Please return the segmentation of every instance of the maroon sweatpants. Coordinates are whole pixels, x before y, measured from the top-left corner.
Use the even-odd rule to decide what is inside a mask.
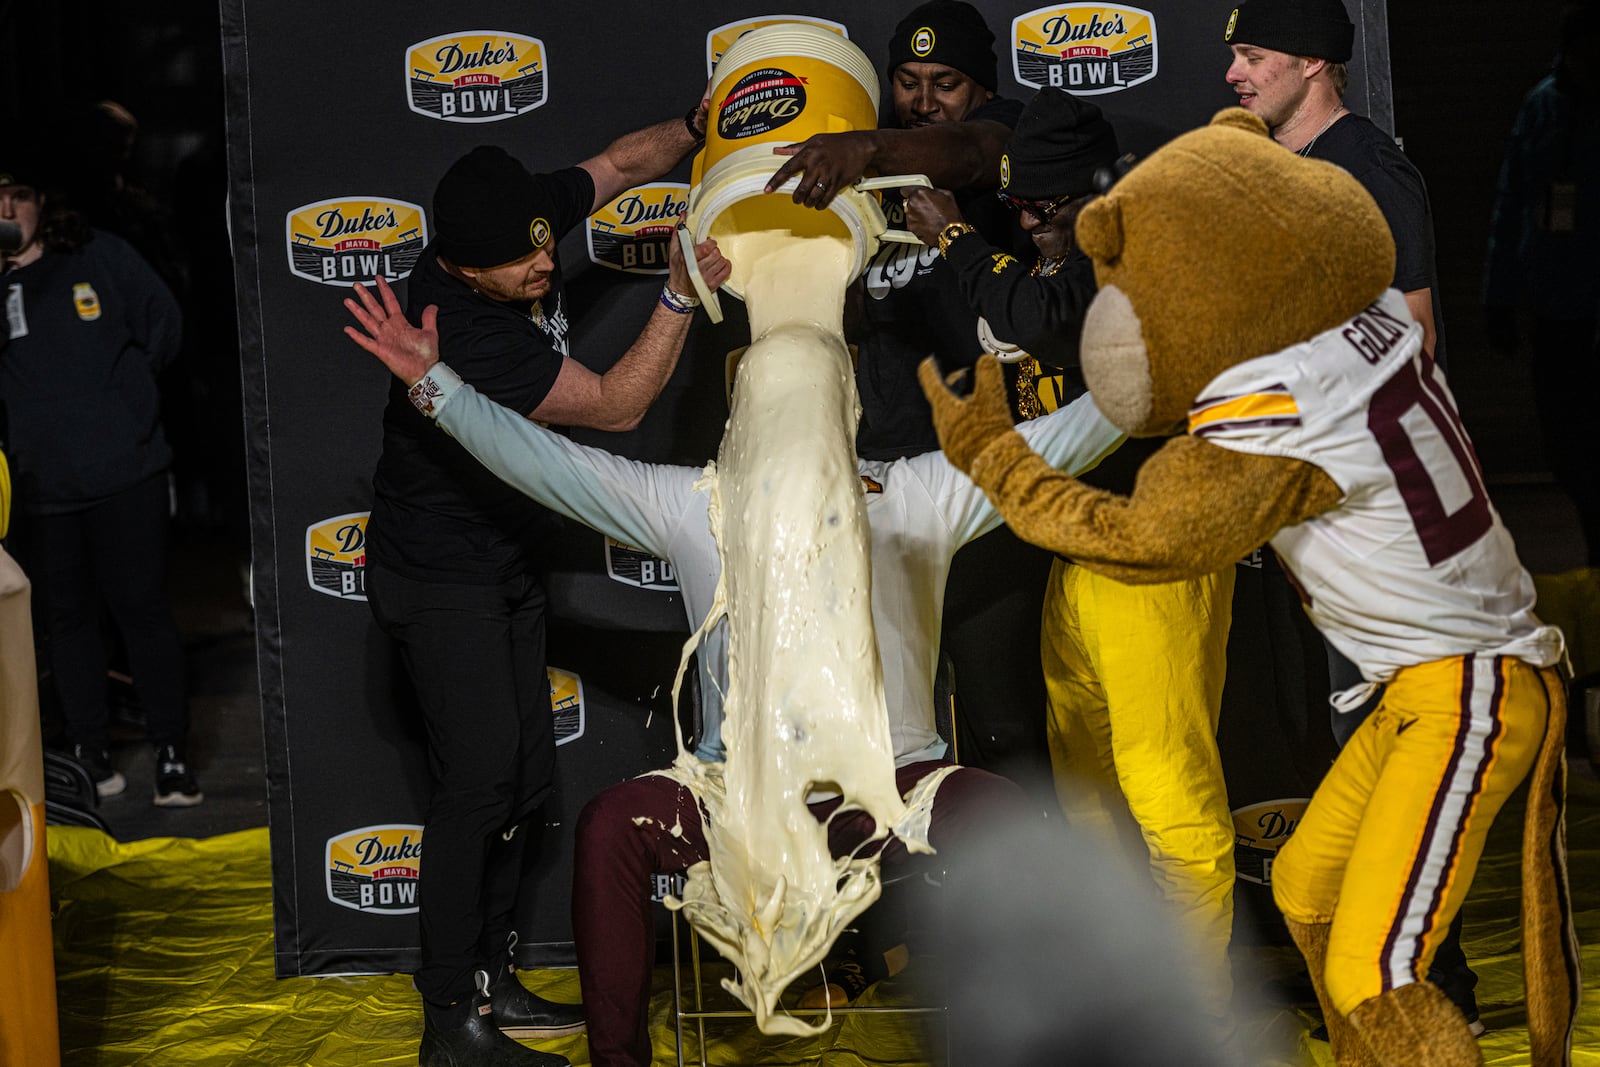
[[[652,874],[681,871],[708,856],[700,812],[691,792],[668,778],[650,775],[619,784],[598,794],[584,810],[577,824],[573,898],[573,930],[593,1067],[649,1067],[652,1048],[647,1030],[647,1012],[655,951],[655,933],[650,892]],[[975,828],[1023,817],[1032,811],[1020,789],[1008,780],[978,769],[961,768],[939,784],[932,812],[929,842],[940,852]],[[863,812],[847,812],[830,825],[830,848],[835,856],[845,854],[870,835],[874,822]],[[931,760],[897,769],[897,787],[904,796],[924,775],[949,764]],[[891,836],[881,849],[886,870],[908,859],[903,843]],[[820,822],[840,803],[837,799],[810,805]],[[680,826],[681,837],[669,832]]]

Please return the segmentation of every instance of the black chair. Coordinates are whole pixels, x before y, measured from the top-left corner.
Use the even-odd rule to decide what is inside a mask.
[[[67,754],[46,750],[44,754],[44,766],[46,817],[47,825],[69,825],[91,827],[110,834],[109,825],[95,812],[100,800],[93,781],[86,768],[73,757]]]

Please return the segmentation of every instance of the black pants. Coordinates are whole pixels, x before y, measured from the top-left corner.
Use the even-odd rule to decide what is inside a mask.
[[[1041,612],[1054,554],[1021,541],[1009,528],[1002,526],[963,546],[953,559],[945,597],[941,652],[954,663],[959,762],[1010,778],[1051,811],[1056,807],[1046,736],[1045,688],[1040,651]]]
[[[503,960],[523,872],[529,818],[549,794],[554,766],[554,731],[546,669],[545,592],[536,578],[527,575],[489,586],[418,581],[368,563],[367,596],[378,623],[396,643],[418,699],[427,734],[432,791],[426,814],[419,894],[421,965],[414,982],[426,1002],[440,1009],[472,995],[474,970],[495,971]]]
[[[102,620],[102,604],[122,637],[136,693],[145,712],[147,737],[152,744],[185,746],[188,728],[183,655],[166,588],[166,565],[169,501],[167,477],[164,472],[85,509],[62,514],[19,515],[14,542],[20,562],[34,586],[37,610],[61,711],[73,741],[95,750],[108,747],[107,658]]]

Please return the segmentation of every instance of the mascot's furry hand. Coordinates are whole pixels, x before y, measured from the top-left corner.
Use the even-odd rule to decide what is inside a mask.
[[[1014,431],[1002,367],[995,357],[985,354],[976,363],[974,388],[969,399],[962,400],[946,386],[932,357],[924,358],[918,370],[919,380],[933,410],[933,420],[943,452],[949,461],[961,471],[971,471],[979,456],[995,441]]]

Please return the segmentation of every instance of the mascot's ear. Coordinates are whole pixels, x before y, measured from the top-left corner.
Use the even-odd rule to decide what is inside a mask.
[[[1076,243],[1080,249],[1098,263],[1111,263],[1119,257],[1123,244],[1123,235],[1120,203],[1112,196],[1103,196],[1092,201],[1083,208],[1076,221],[1075,229]]]
[[[1230,107],[1217,112],[1208,125],[1228,127],[1269,137],[1268,127],[1260,117],[1242,107]]]

